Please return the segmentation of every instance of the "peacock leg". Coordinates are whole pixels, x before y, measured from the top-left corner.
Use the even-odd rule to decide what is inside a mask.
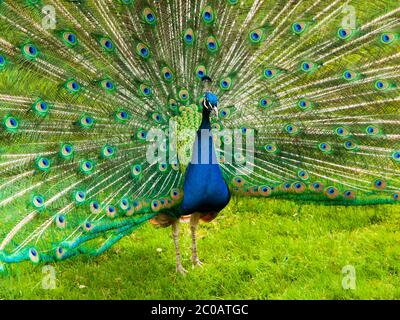
[[[184,275],[187,271],[183,268],[181,261],[179,246],[179,239],[178,241],[179,235],[179,219],[172,224],[172,233],[175,246],[176,254],[176,272],[177,272]]]
[[[195,213],[191,215],[190,222],[190,227],[192,235],[192,263],[193,267],[198,266],[202,266],[202,262],[199,259],[197,253],[197,248],[196,233],[199,222],[200,215],[199,213]]]

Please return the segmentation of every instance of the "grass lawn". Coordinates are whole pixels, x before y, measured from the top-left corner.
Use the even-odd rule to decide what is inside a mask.
[[[176,274],[174,252],[170,229],[156,229],[148,224],[129,237],[124,239],[97,259],[78,258],[53,265],[56,272],[56,289],[46,290],[42,288],[42,266],[36,266],[26,263],[10,267],[7,275],[0,276],[0,299],[7,299],[314,299],[400,299],[400,206],[391,205],[348,207],[309,205],[280,200],[258,199],[233,200],[214,222],[200,225],[199,236],[199,253],[205,267],[192,270],[190,262],[190,233],[188,224],[182,224],[181,243],[183,262],[189,273],[184,277]],[[356,272],[356,288],[351,290],[342,289],[342,267],[352,265]]]

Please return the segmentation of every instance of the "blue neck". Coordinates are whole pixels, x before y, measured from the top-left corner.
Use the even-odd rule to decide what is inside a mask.
[[[210,111],[209,111],[204,108],[203,107],[202,114],[202,121],[199,130],[203,129],[207,129],[209,130],[211,129],[210,118]]]
[[[203,107],[202,116],[202,121],[197,133],[193,147],[192,160],[189,164],[185,174],[184,185],[184,195],[180,210],[181,215],[191,214],[196,212],[205,213],[217,213],[228,204],[230,197],[230,192],[224,180],[221,169],[217,161],[211,133],[210,115],[210,111]],[[207,132],[202,132],[203,128]]]

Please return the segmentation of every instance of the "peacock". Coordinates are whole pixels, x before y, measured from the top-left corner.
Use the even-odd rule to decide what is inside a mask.
[[[349,1],[333,0],[0,0],[0,270],[6,270],[8,264],[29,261],[36,264],[60,261],[77,256],[97,256],[148,222],[160,227],[171,227],[176,253],[176,271],[184,274],[179,248],[179,222],[190,220],[193,266],[202,265],[197,253],[196,234],[200,220],[211,222],[233,198],[249,196],[260,198],[268,211],[268,198],[344,206],[397,203],[400,195],[400,98],[399,94],[400,62],[400,5],[396,0]]]

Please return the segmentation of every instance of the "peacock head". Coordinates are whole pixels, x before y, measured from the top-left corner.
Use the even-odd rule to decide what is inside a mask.
[[[203,104],[203,111],[204,111],[208,114],[212,113],[211,112],[218,118],[218,107],[217,109],[218,103],[218,97],[212,92],[209,89],[211,83],[211,79],[209,77],[205,76],[202,79],[203,83],[205,83],[206,91],[204,95]]]

